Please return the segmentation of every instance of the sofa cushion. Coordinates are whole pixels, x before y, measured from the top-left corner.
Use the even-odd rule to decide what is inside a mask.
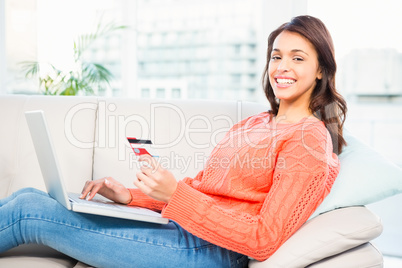
[[[345,138],[347,145],[339,156],[341,165],[340,172],[332,188],[330,193],[324,200],[311,217],[314,217],[321,213],[338,208],[351,206],[366,205],[386,198],[402,192],[402,169],[397,166],[349,133],[345,130]]]
[[[39,245],[22,245],[3,253],[0,253],[0,267],[19,267],[42,268],[56,268],[73,267],[77,264],[77,260],[71,258],[55,250],[45,246]]]
[[[370,243],[366,243],[362,245],[342,253],[325,259],[308,266],[308,268],[340,268],[338,267],[347,268],[383,268],[383,258],[381,253]]]
[[[365,207],[350,207],[331,211],[318,216],[308,221],[292,236],[266,261],[260,262],[253,260],[249,263],[251,268],[258,268],[271,267],[282,268],[303,267],[316,262],[324,258],[335,255],[365,243],[380,235],[382,231],[382,225],[380,219]]]
[[[94,268],[91,266],[81,262],[77,262],[77,264],[72,268]]]
[[[342,253],[325,259],[308,266],[305,268],[340,268],[338,267],[347,268],[383,268],[383,258],[381,253],[370,243],[366,243],[364,244],[346,251]],[[82,262],[78,262],[73,268],[90,268],[92,267]],[[255,267],[252,261],[249,267]]]

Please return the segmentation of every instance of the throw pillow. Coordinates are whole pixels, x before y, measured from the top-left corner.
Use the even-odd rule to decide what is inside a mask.
[[[386,198],[397,194],[402,193],[402,169],[388,160],[373,149],[346,131],[345,130],[344,136],[347,143],[339,157],[341,165],[340,172],[332,188],[330,193],[310,218],[312,218],[324,212],[339,208],[360,205],[366,205]]]

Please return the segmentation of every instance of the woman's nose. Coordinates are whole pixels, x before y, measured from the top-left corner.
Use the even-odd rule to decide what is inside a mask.
[[[277,71],[282,72],[288,72],[289,70],[290,69],[288,60],[284,59],[283,58],[279,64],[278,63]]]

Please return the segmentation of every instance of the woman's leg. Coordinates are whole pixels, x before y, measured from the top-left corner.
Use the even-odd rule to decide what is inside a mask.
[[[230,267],[247,267],[247,257],[227,250],[211,244],[192,235],[173,222],[166,225],[147,223],[72,212],[67,210],[56,201],[44,193],[34,189],[24,189],[7,198],[0,201],[0,253],[21,244],[33,243],[46,245],[81,261],[97,267]]]
[[[27,193],[37,193],[46,196],[48,196],[48,194],[39,190],[38,190],[34,188],[24,188],[15,192],[9,196],[5,198],[1,199],[0,200],[0,207],[14,199],[16,197],[22,194]]]

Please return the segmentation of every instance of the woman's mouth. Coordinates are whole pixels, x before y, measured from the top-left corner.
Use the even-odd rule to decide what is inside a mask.
[[[290,77],[285,76],[281,76],[279,75],[274,77],[275,85],[278,88],[286,88],[290,87],[294,84],[295,84],[297,80]]]
[[[290,85],[295,83],[296,81],[296,80],[288,78],[275,78],[276,83],[279,85]]]

